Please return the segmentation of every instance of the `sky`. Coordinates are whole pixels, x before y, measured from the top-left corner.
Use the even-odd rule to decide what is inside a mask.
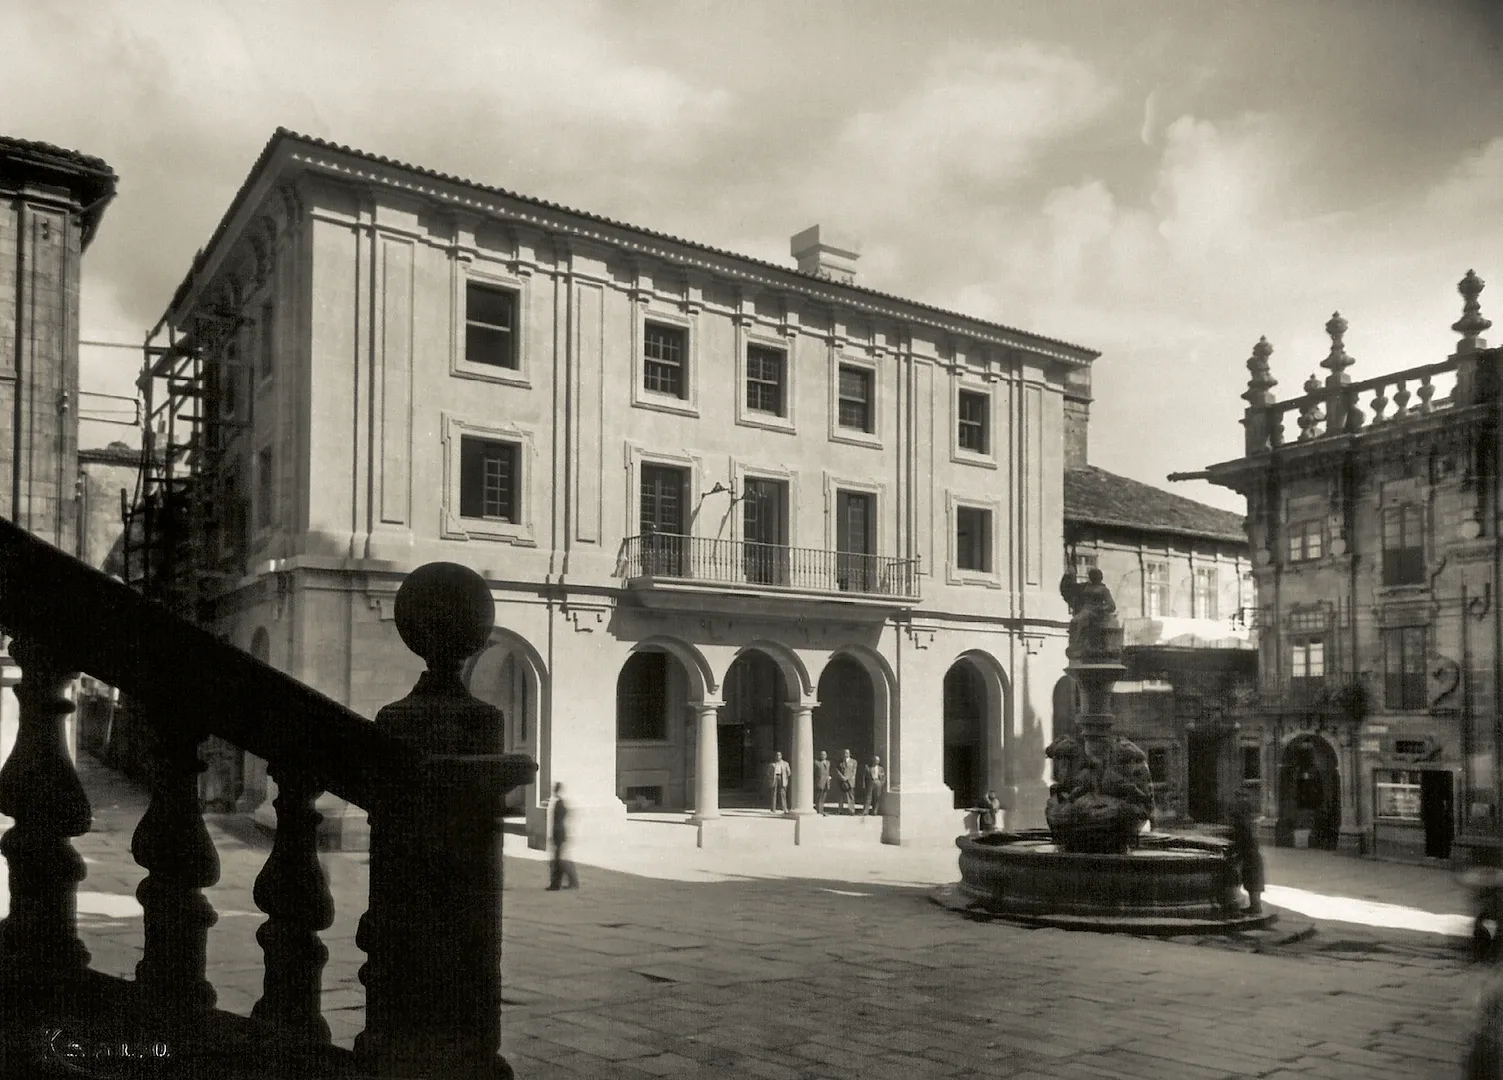
[[[524,3],[505,0],[112,0],[12,0],[0,5],[0,133],[59,144],[106,159],[120,176],[119,193],[83,263],[83,338],[141,343],[277,125],[790,266],[789,236],[817,222],[859,238],[861,284],[1094,348],[1091,463],[1238,511],[1241,497],[1199,482],[1167,485],[1165,475],[1240,456],[1247,357],[1261,334],[1270,339],[1279,397],[1294,396],[1330,348],[1323,324],[1339,309],[1356,380],[1437,360],[1453,351],[1461,303],[1454,286],[1469,268],[1497,283],[1481,300],[1503,322],[1503,0],[925,0],[652,0]],[[129,395],[141,360],[133,350],[84,347],[83,389]],[[129,436],[127,428],[84,424],[84,446]]]

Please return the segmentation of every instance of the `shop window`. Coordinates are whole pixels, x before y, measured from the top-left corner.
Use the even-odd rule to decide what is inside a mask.
[[[1379,770],[1374,772],[1374,817],[1416,821],[1421,819],[1421,773],[1413,770]]]
[[[1414,503],[1383,508],[1383,557],[1382,562],[1383,584],[1389,586],[1423,584],[1425,579],[1424,545],[1422,531],[1423,510]]]
[[[1425,627],[1402,627],[1382,631],[1385,668],[1385,707],[1394,710],[1417,710],[1425,708],[1427,703],[1427,631]]]

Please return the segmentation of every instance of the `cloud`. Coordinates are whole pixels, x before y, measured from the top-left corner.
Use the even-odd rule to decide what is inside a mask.
[[[1158,90],[1151,91],[1145,101],[1143,121],[1140,130],[1140,141],[1146,146],[1151,146],[1156,131],[1157,117],[1157,106]]]
[[[1467,213],[1494,212],[1503,207],[1503,136],[1492,140],[1476,152],[1468,155],[1431,189],[1425,200],[1426,209],[1446,213],[1462,212]]]

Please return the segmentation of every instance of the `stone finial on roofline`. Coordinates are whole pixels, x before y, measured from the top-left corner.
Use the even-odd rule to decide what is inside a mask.
[[[1272,388],[1277,385],[1277,380],[1273,378],[1270,372],[1269,357],[1274,349],[1264,336],[1260,338],[1246,364],[1251,375],[1246,392],[1241,396],[1252,407],[1272,405],[1274,400]]]
[[[1325,330],[1332,340],[1330,352],[1320,365],[1330,372],[1325,381],[1326,387],[1333,388],[1350,382],[1350,376],[1345,372],[1355,361],[1345,351],[1343,337],[1348,328],[1348,322],[1337,311],[1325,325]]]
[[[1491,327],[1491,321],[1481,315],[1479,297],[1485,286],[1485,282],[1470,268],[1457,287],[1464,300],[1463,316],[1451,328],[1462,336],[1455,351],[1460,355],[1484,348],[1486,344],[1479,335]]]

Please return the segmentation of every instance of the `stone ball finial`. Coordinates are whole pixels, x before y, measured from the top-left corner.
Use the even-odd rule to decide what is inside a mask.
[[[1303,387],[1305,394],[1313,394],[1321,389],[1322,384],[1317,375],[1312,373],[1305,383]]]
[[[463,661],[486,644],[495,623],[495,604],[489,587],[479,573],[456,563],[434,562],[419,567],[407,576],[395,595],[394,616],[399,635],[408,648],[426,661],[430,671],[459,668]]]
[[[1485,282],[1470,268],[1457,287],[1464,300],[1463,315],[1451,328],[1462,336],[1456,352],[1463,353],[1472,351],[1480,347],[1479,336],[1492,326],[1491,321],[1481,315],[1479,297],[1485,286]]]

